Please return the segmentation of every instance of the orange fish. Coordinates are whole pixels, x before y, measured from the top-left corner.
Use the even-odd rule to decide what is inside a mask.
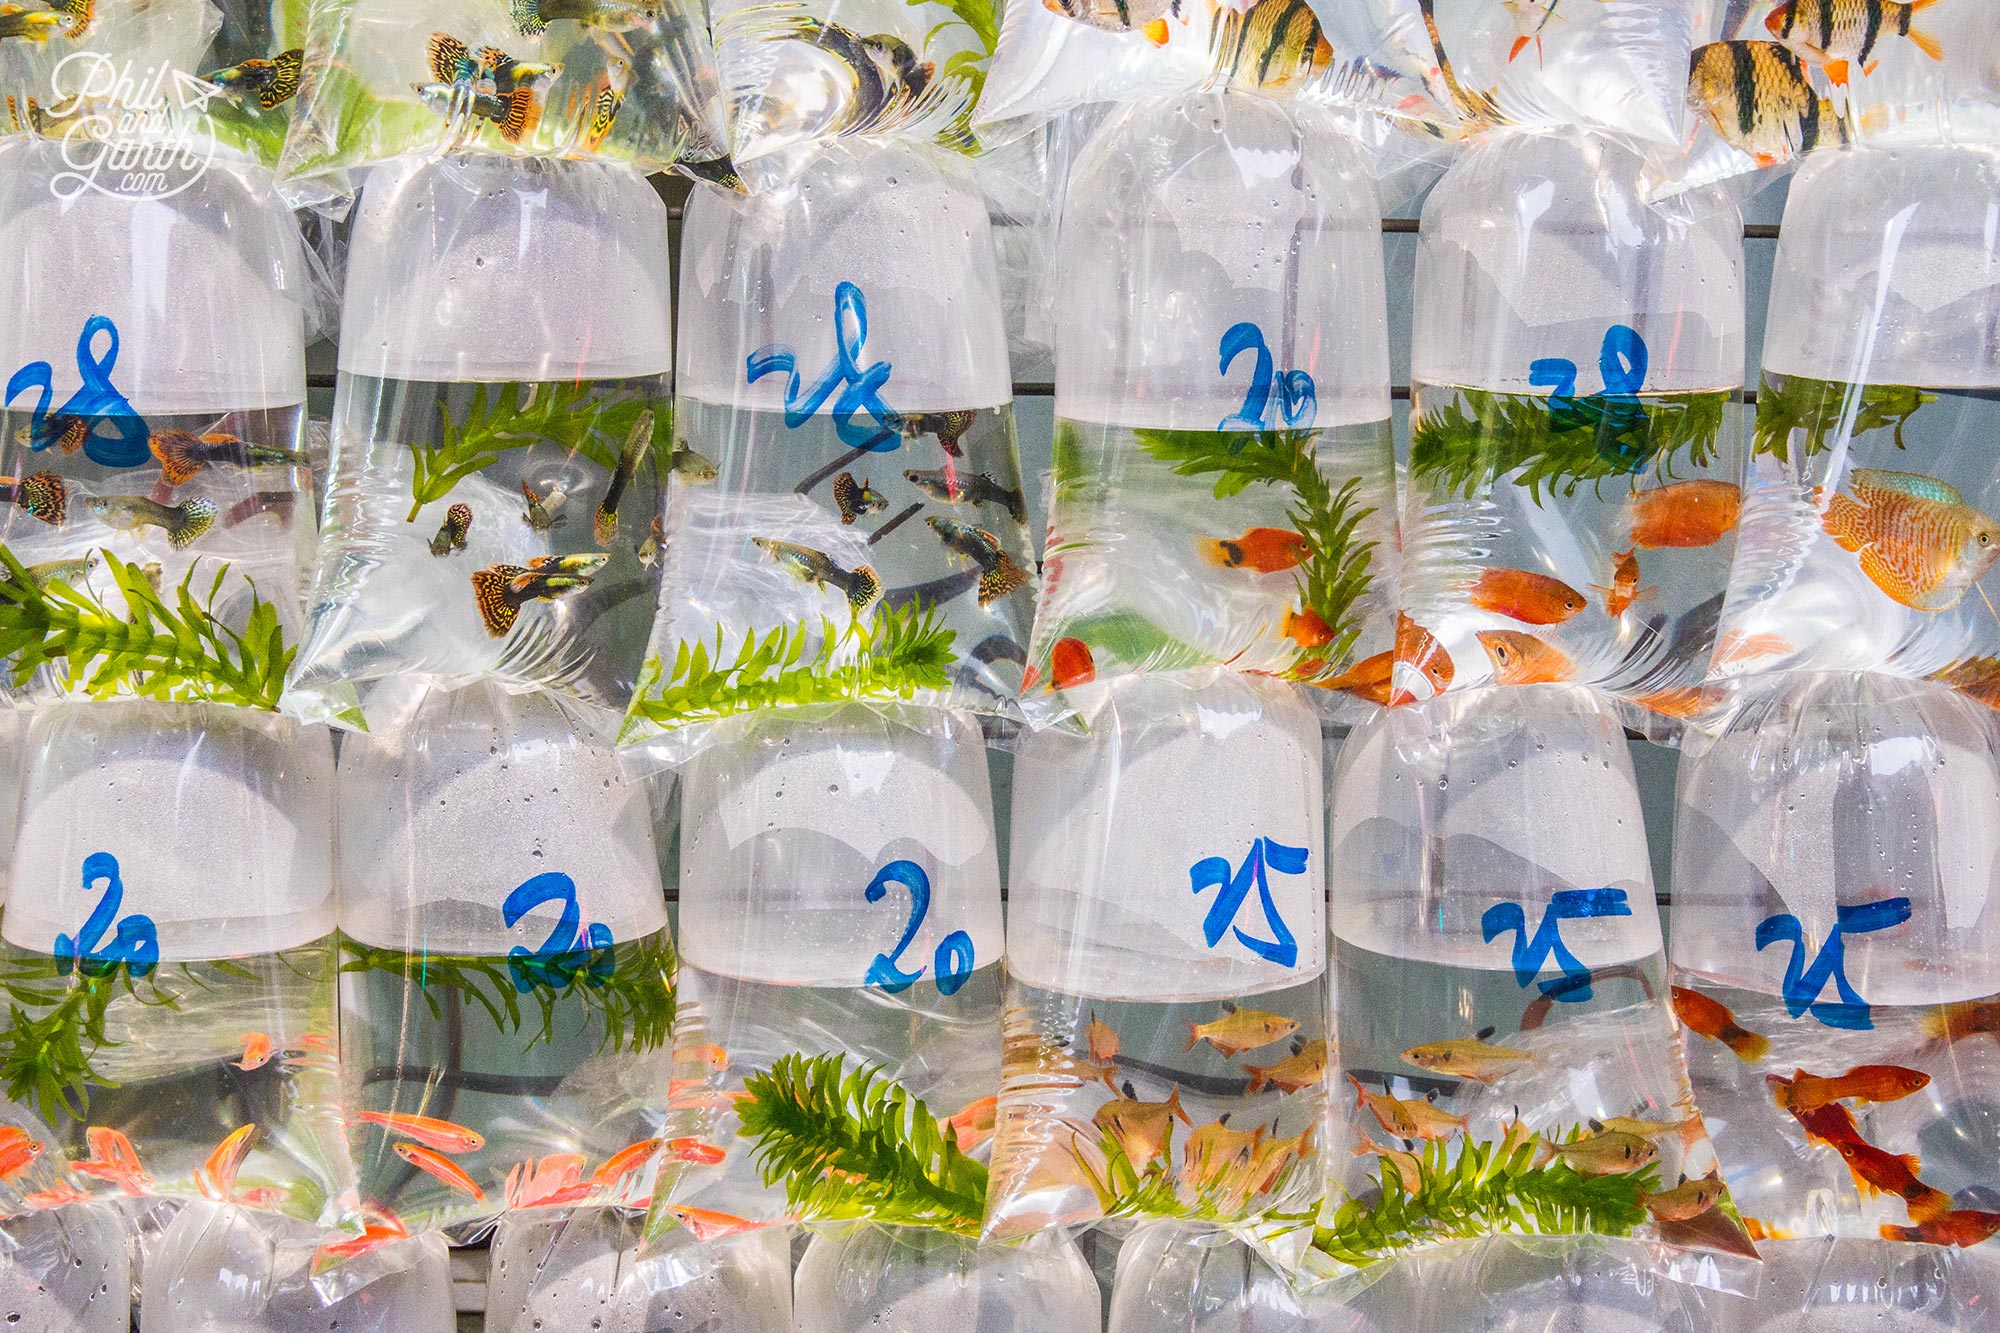
[[[1935,612],[1950,609],[2000,558],[2000,523],[1963,503],[1960,493],[1946,482],[1917,474],[1874,469],[1855,469],[1848,482],[1852,494],[1834,493],[1822,517],[1822,527],[1845,550],[1857,554],[1862,572],[1890,599],[1914,609]]]
[[[309,1033],[300,1038],[300,1043],[303,1048],[309,1051],[322,1054],[338,1054],[338,1045],[335,1039],[329,1036]]]
[[[1927,1086],[1931,1080],[1927,1074],[1900,1066],[1886,1065],[1862,1065],[1832,1077],[1814,1076],[1800,1068],[1790,1080],[1776,1080],[1770,1084],[1779,1108],[1809,1112],[1841,1100],[1879,1103],[1897,1100],[1911,1095]]]
[[[1200,539],[1198,547],[1212,563],[1227,568],[1243,568],[1262,573],[1276,573],[1297,568],[1311,553],[1305,537],[1295,531],[1262,527],[1250,529],[1237,539]]]
[[[43,1153],[43,1147],[24,1129],[14,1126],[0,1127],[0,1182],[11,1181],[23,1173]]]
[[[1657,714],[1680,719],[1693,717],[1707,706],[1709,695],[1706,688],[1698,686],[1686,686],[1633,696],[1633,702]]]
[[[1663,1221],[1688,1221],[1709,1211],[1723,1196],[1726,1187],[1718,1175],[1711,1175],[1702,1178],[1685,1180],[1671,1189],[1658,1192],[1641,1192],[1641,1203],[1657,1218]]]
[[[1391,702],[1394,653],[1385,651],[1358,661],[1334,678],[1309,682],[1320,688],[1346,693],[1378,705],[1386,706]]]
[[[258,1130],[254,1123],[247,1123],[228,1134],[193,1175],[200,1194],[216,1202],[229,1202],[234,1195],[236,1177]]]
[[[1116,1143],[1134,1170],[1143,1171],[1152,1161],[1166,1156],[1171,1140],[1172,1120],[1176,1118],[1192,1128],[1192,1121],[1180,1104],[1177,1086],[1165,1102],[1141,1102],[1136,1099],[1132,1086],[1128,1080],[1121,1095],[1099,1107],[1093,1116],[1093,1124]]]
[[[365,1111],[356,1117],[359,1121],[380,1126],[396,1134],[402,1135],[435,1152],[451,1154],[460,1154],[478,1151],[486,1144],[483,1135],[467,1127],[445,1120],[405,1113]]]
[[[1574,677],[1574,666],[1566,654],[1530,634],[1516,631],[1486,630],[1475,635],[1491,661],[1495,683],[1502,685],[1525,685],[1566,681]]]
[[[1399,1139],[1445,1142],[1465,1130],[1466,1119],[1439,1110],[1421,1099],[1406,1100],[1370,1091],[1350,1074],[1349,1079],[1357,1093],[1356,1107],[1367,1107],[1387,1133]]]
[[[1696,479],[1633,492],[1627,505],[1634,548],[1696,548],[1711,545],[1736,528],[1740,516],[1741,490],[1735,483]]]
[[[1395,637],[1394,661],[1414,667],[1431,686],[1433,696],[1443,693],[1451,684],[1455,674],[1454,664],[1442,644],[1435,636],[1404,613],[1399,612]],[[1387,701],[1389,706],[1401,706],[1415,701],[1415,696],[1403,687],[1391,687]]]
[[[313,1261],[315,1270],[322,1270],[334,1261],[354,1258],[386,1245],[409,1238],[410,1234],[406,1226],[396,1214],[385,1209],[377,1209],[365,1222],[362,1234],[344,1240],[323,1242]]]
[[[1422,1183],[1421,1161],[1416,1155],[1399,1149],[1384,1148],[1366,1140],[1352,1147],[1351,1152],[1356,1157],[1376,1156],[1386,1165],[1394,1168],[1397,1184],[1404,1192],[1415,1193]],[[1384,1171],[1382,1181],[1386,1187],[1388,1176]]]
[[[40,1191],[23,1196],[22,1202],[27,1207],[37,1209],[53,1208],[84,1201],[89,1197],[68,1181],[60,1181],[48,1190]]]
[[[504,1184],[504,1198],[507,1209],[518,1209],[571,1206],[589,1199],[599,1186],[582,1178],[583,1156],[579,1153],[550,1154],[536,1161],[517,1163],[509,1172]]]
[[[244,1051],[241,1059],[230,1063],[239,1070],[250,1071],[260,1068],[271,1060],[275,1052],[272,1039],[265,1033],[249,1033],[244,1036]]]
[[[1700,1036],[1721,1042],[1744,1062],[1756,1062],[1769,1052],[1769,1039],[1740,1027],[1731,1011],[1719,1001],[1692,989],[1675,986],[1671,988],[1672,1008],[1683,1025]]]
[[[672,1054],[673,1061],[677,1063],[688,1062],[706,1063],[712,1070],[721,1071],[729,1065],[728,1053],[720,1046],[713,1043],[693,1046],[675,1048]]]
[[[666,1141],[667,1156],[673,1160],[700,1165],[714,1165],[724,1161],[725,1149],[695,1137],[679,1137]]]
[[[1931,674],[1931,678],[1952,686],[1976,701],[1992,709],[2000,710],[2000,657],[1985,656],[1965,659]]]
[[[1591,590],[1603,595],[1605,613],[1614,619],[1622,616],[1633,603],[1653,597],[1655,589],[1639,587],[1640,570],[1635,548],[1614,554],[1612,583],[1608,586],[1590,584]]]
[[[1988,999],[1947,1003],[1924,1015],[1921,1024],[1927,1036],[1938,1041],[1955,1041],[1982,1034],[1993,1035],[2000,1041],[2000,1000]]]
[[[1051,670],[1056,689],[1063,690],[1092,682],[1095,676],[1094,660],[1088,646],[1075,637],[1064,637],[1056,642],[1051,651]]]
[[[461,1192],[469,1195],[476,1201],[483,1201],[486,1193],[464,1170],[439,1153],[415,1143],[399,1142],[392,1146],[396,1154],[408,1163]]]
[[[1222,1015],[1206,1023],[1188,1022],[1189,1034],[1185,1050],[1191,1051],[1204,1040],[1223,1056],[1232,1058],[1242,1053],[1264,1047],[1291,1035],[1300,1026],[1296,1020],[1271,1012],[1227,1006]]]
[[[1739,630],[1732,630],[1722,636],[1718,642],[1713,657],[1713,664],[1719,667],[1770,656],[1786,655],[1794,651],[1793,643],[1781,636],[1773,633],[1749,633]]]
[[[1296,643],[1299,647],[1308,649],[1323,646],[1333,641],[1335,632],[1317,613],[1308,608],[1297,610],[1287,610],[1281,625],[1281,634]]]
[[[1902,1199],[1913,1222],[1921,1223],[1943,1217],[1951,1208],[1951,1197],[1920,1182],[1921,1160],[1916,1154],[1893,1155],[1866,1142],[1861,1136],[1850,1112],[1836,1102],[1806,1112],[1788,1108],[1810,1138],[1828,1145],[1841,1156],[1862,1195],[1887,1194]],[[1766,1077],[1775,1094],[1780,1084],[1789,1082],[1775,1076]]]
[[[590,1176],[590,1184],[600,1188],[608,1188],[616,1185],[625,1177],[641,1169],[663,1146],[662,1139],[650,1138],[634,1143],[612,1155]]]
[[[113,1129],[93,1126],[86,1129],[86,1139],[92,1155],[90,1159],[73,1164],[77,1172],[116,1184],[127,1196],[140,1197],[146,1193],[152,1178],[142,1167],[130,1139],[123,1133]]]
[[[695,1207],[669,1205],[667,1210],[692,1231],[698,1241],[706,1241],[740,1233],[755,1229],[759,1224],[742,1217]]]
[[[994,1133],[997,1123],[997,1096],[989,1095],[968,1105],[955,1115],[943,1121],[943,1125],[954,1135],[956,1145],[961,1153],[970,1152]]]
[[[1469,594],[1470,603],[1479,609],[1525,623],[1537,625],[1561,624],[1580,613],[1587,604],[1583,595],[1559,579],[1527,570],[1490,568],[1483,571]]]
[[[1115,1060],[1120,1048],[1120,1042],[1117,1032],[1101,1020],[1093,1018],[1086,1028],[1085,1033],[1088,1057],[1091,1061],[1098,1064],[1108,1064]]]
[[[1884,1224],[1880,1229],[1881,1236],[1889,1240],[1966,1247],[1981,1243],[2000,1231],[2000,1212],[1965,1210],[1952,1210],[1940,1216],[1921,1221],[1911,1228]]]
[[[1285,1092],[1295,1092],[1319,1082],[1324,1075],[1327,1065],[1328,1048],[1325,1039],[1315,1039],[1302,1046],[1293,1054],[1268,1066],[1244,1065],[1243,1070],[1252,1077],[1247,1094],[1255,1095],[1268,1085]]]

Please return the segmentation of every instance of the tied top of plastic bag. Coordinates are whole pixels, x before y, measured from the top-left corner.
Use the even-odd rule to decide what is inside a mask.
[[[680,0],[315,0],[307,33],[300,100],[280,166],[288,179],[320,178],[409,153],[472,149],[515,156],[612,159],[653,170],[676,164],[694,176],[734,183],[721,143],[719,92],[698,6]]]

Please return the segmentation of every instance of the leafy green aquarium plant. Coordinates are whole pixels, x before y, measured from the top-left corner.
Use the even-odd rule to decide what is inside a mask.
[[[1912,386],[1859,384],[1790,374],[1773,377],[1766,374],[1758,392],[1752,450],[1790,464],[1794,432],[1802,432],[1800,463],[1826,450],[1832,437],[1848,438],[1883,429],[1891,429],[1897,450],[1905,449],[1904,429],[1911,417],[1924,405],[1934,401],[1937,395]]]
[[[847,1067],[844,1054],[781,1056],[767,1072],[752,1074],[744,1081],[748,1097],[737,1106],[742,1135],[754,1143],[753,1156],[765,1185],[783,1185],[791,1214],[804,1221],[866,1218],[889,1224],[928,1227],[970,1237],[978,1234],[986,1209],[988,1168],[965,1156],[925,1103],[872,1066]]]
[[[112,1002],[127,995],[144,1004],[179,1009],[176,990],[162,986],[164,969],[155,969],[143,978],[133,976],[128,964],[120,963],[87,974],[65,966],[53,957],[9,949],[0,954],[0,988],[5,994],[8,1011],[4,1030],[0,1030],[0,1073],[8,1099],[29,1107],[52,1126],[66,1116],[80,1121],[88,1114],[91,1090],[117,1087],[92,1062],[113,1043],[107,1032],[107,1015]],[[181,979],[188,980],[186,967],[181,967]]]

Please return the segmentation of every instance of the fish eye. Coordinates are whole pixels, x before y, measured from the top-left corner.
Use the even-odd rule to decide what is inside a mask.
[[[1992,539],[1991,533],[1985,530],[1980,530],[1977,535],[1978,544],[1983,548],[1991,545]]]

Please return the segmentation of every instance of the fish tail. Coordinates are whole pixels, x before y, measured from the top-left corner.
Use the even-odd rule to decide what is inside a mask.
[[[1906,1199],[1907,1212],[1911,1221],[1919,1224],[1939,1220],[1954,1210],[1952,1197],[1935,1188],[1923,1187],[1917,1197]]]
[[[1897,1159],[1913,1178],[1919,1174],[1922,1168],[1921,1157],[1917,1154],[1912,1153],[1900,1155]]]
[[[481,618],[490,636],[504,637],[511,628],[518,614],[518,607],[507,597],[507,587],[510,576],[507,566],[476,571],[470,576]]]
[[[1183,1052],[1191,1052],[1202,1040],[1198,1024],[1188,1020],[1189,1036]]]
[[[1245,1065],[1243,1071],[1251,1076],[1247,1091],[1248,1095],[1257,1095],[1269,1081],[1269,1068]]]
[[[15,504],[40,521],[56,527],[65,526],[67,519],[67,485],[60,476],[51,472],[41,472],[25,477],[13,486],[13,497]]]
[[[1723,1043],[1742,1060],[1753,1063],[1768,1054],[1770,1043],[1768,1038],[1732,1024],[1722,1034]]]
[[[1831,498],[1821,521],[1822,527],[1844,551],[1854,552],[1869,543],[1861,530],[1864,508],[1849,496],[1836,492]]]
[[[537,36],[546,31],[548,24],[540,16],[538,0],[511,0],[510,14],[520,33],[525,36]]]
[[[1775,1075],[1766,1075],[1767,1086],[1770,1090],[1775,1104],[1779,1109],[1789,1109],[1792,1101],[1792,1080]]]
[[[539,121],[539,104],[532,89],[521,87],[501,96],[506,106],[506,113],[499,125],[499,132],[504,141],[510,144],[519,144]]]
[[[1180,1102],[1178,1084],[1170,1092],[1166,1105],[1170,1115],[1181,1120],[1184,1124],[1192,1126],[1192,1121]]]
[[[1026,585],[1028,577],[1024,569],[1009,556],[1002,552],[993,566],[982,574],[978,584],[977,600],[982,607]]]
[[[166,529],[170,543],[175,550],[183,549],[211,530],[217,518],[217,507],[213,500],[203,497],[185,502],[175,507]]]
[[[601,504],[593,516],[593,535],[598,546],[607,545],[615,539],[618,529],[618,520],[615,509],[608,507],[609,501],[607,496],[606,504]]]
[[[833,481],[832,492],[838,508],[840,521],[844,525],[851,525],[859,515],[857,500],[857,484],[851,472],[842,472]]]
[[[1934,61],[1941,61],[1945,58],[1942,44],[1931,34],[1914,27],[1907,27],[1904,34],[1925,55]],[[1914,1],[1906,12],[1906,21],[1910,12],[1922,6]],[[1928,4],[1936,0],[1926,0]]]
[[[1910,1243],[1918,1243],[1924,1239],[1921,1230],[1916,1227],[1906,1227],[1889,1224],[1882,1224],[1879,1229],[1880,1235],[1886,1240]]]
[[[856,613],[863,611],[881,595],[882,585],[879,577],[871,566],[863,565],[857,567],[848,577],[846,588],[847,601]]]
[[[190,481],[203,467],[203,461],[192,454],[190,447],[198,442],[188,431],[168,430],[154,433],[149,440],[150,450],[161,464],[163,477],[168,485],[177,487]]]
[[[1233,541],[1218,539],[1203,539],[1198,544],[1198,548],[1211,563],[1227,568],[1241,567],[1244,560],[1244,553],[1241,545]]]

